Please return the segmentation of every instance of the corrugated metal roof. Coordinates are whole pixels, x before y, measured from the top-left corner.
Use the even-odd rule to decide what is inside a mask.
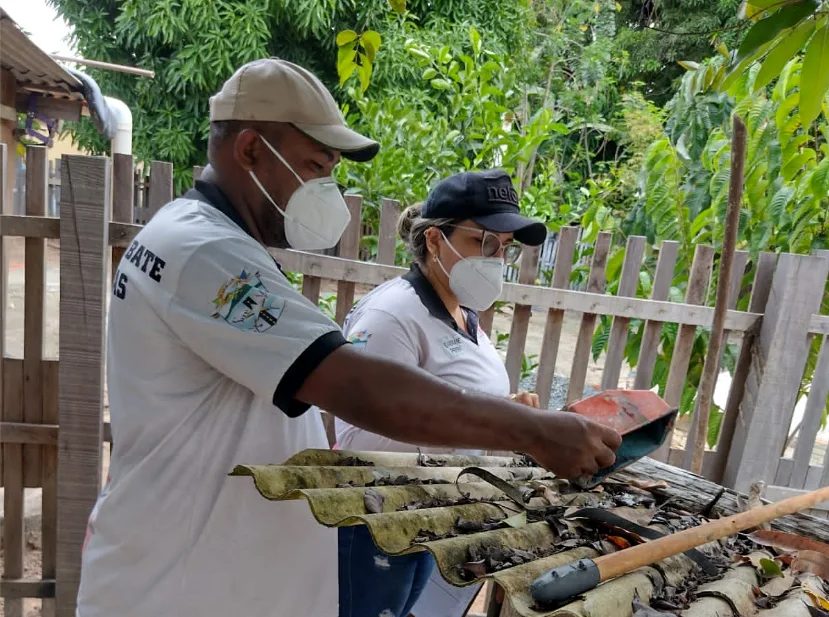
[[[602,486],[585,493],[518,458],[346,452],[309,449],[280,465],[238,466],[231,475],[251,477],[262,496],[270,500],[308,500],[311,514],[326,527],[366,524],[379,548],[390,555],[427,550],[434,555],[442,576],[452,585],[463,586],[490,579],[502,586],[515,613],[527,617],[656,617],[679,614],[686,617],[747,616],[759,609],[762,617],[809,615],[810,597],[795,586],[782,596],[773,581],[760,590],[765,581],[756,566],[761,558],[773,559],[773,554],[742,537],[700,548],[722,568],[722,576],[707,581],[687,556],[680,555],[612,580],[561,607],[535,607],[529,591],[530,582],[548,570],[585,557],[594,557],[624,545],[624,535],[567,517],[586,506],[610,509],[616,514],[665,533],[700,523],[701,517],[688,511],[716,496],[718,509],[724,514],[734,513],[739,506],[738,495],[677,469],[647,459],[619,472]],[[503,491],[473,475],[461,475],[469,467],[484,468],[529,498],[527,523],[521,524],[522,510]],[[826,522],[797,514],[776,522],[785,531],[822,530]]]
[[[28,89],[77,100],[84,100],[79,91],[81,86],[80,82],[64,69],[25,35],[7,12],[0,7],[0,67],[10,71],[18,82]]]

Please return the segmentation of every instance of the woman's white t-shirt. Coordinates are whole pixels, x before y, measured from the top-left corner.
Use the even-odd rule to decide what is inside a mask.
[[[348,315],[344,325],[344,334],[354,348],[418,367],[456,386],[497,396],[507,397],[510,390],[509,379],[502,359],[490,340],[479,326],[477,314],[465,308],[468,334],[460,330],[436,292],[416,265],[408,274],[385,283],[364,296]],[[418,450],[418,445],[399,442],[356,427],[336,418],[335,425],[338,446],[340,450],[414,452]],[[419,447],[422,452],[448,452],[445,448]],[[485,454],[479,450],[453,450],[455,454]]]

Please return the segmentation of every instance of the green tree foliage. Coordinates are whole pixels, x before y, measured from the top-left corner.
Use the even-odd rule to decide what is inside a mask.
[[[87,69],[106,94],[125,100],[134,113],[134,152],[140,160],[166,160],[174,163],[178,191],[191,184],[191,166],[205,164],[209,98],[239,65],[259,57],[278,56],[300,63],[319,75],[343,102],[347,95],[338,85],[336,39],[332,33],[347,29],[379,31],[382,41],[371,80],[377,92],[410,91],[420,87],[420,71],[408,60],[407,43],[412,37],[426,43],[467,41],[469,23],[474,23],[493,49],[507,55],[524,48],[528,19],[532,17],[528,0],[519,0],[507,11],[496,0],[458,0],[437,3],[415,0],[408,3],[408,18],[404,20],[383,0],[329,2],[321,0],[100,0],[93,3],[82,0],[51,0],[61,17],[74,26],[78,51],[84,57],[155,70],[154,80],[110,71]],[[107,147],[87,121],[75,128],[75,135],[81,146],[96,152],[107,152]]]
[[[681,61],[695,61],[700,62],[712,54],[712,42],[721,41],[732,47],[740,38],[740,21],[738,14],[741,0],[619,0],[620,10],[618,18],[619,30],[616,40],[618,49],[629,57],[624,79],[647,83],[646,97],[662,105],[673,97],[676,82],[683,76],[683,69],[677,64]]]
[[[742,283],[748,286],[754,275],[754,266],[761,251],[808,253],[829,247],[829,125],[823,117],[812,127],[804,127],[797,105],[805,63],[794,57],[783,69],[773,90],[755,92],[755,82],[761,70],[758,65],[741,76],[733,85],[730,97],[715,90],[726,66],[724,58],[719,56],[687,72],[671,104],[664,135],[652,143],[647,150],[641,176],[641,199],[636,205],[626,232],[648,235],[654,245],[663,240],[678,240],[681,255],[691,256],[697,244],[707,244],[721,250],[730,171],[730,113],[738,113],[746,122],[748,136],[743,200],[738,235],[738,249],[749,251],[749,268]],[[691,412],[705,357],[709,332],[698,331],[693,347],[690,367],[681,402],[681,413]],[[664,326],[655,373],[655,381],[664,388],[677,328]],[[673,282],[672,299],[680,302],[688,283],[689,259],[680,259]],[[626,352],[627,361],[635,367],[643,329],[633,325]],[[801,387],[801,394],[808,392],[819,349],[815,343],[811,350]],[[610,320],[605,320],[595,334],[593,352],[596,357],[605,349]],[[643,271],[639,294],[645,298],[654,264],[651,258]],[[709,442],[715,444],[722,415],[713,410]],[[733,367],[735,349],[728,346],[723,369]],[[612,256],[608,266],[608,281],[618,276],[611,269]],[[743,297],[738,308],[746,311],[748,298]],[[829,309],[829,287],[825,295],[824,310]]]
[[[599,222],[610,222],[612,212],[621,212],[636,190],[635,153],[640,153],[661,129],[658,110],[635,91],[620,93],[617,79],[622,67],[613,55],[614,5],[599,6],[593,1],[562,2],[551,0],[546,6],[537,1],[534,22],[538,26],[522,54],[503,54],[475,26],[468,26],[465,40],[432,44],[419,38],[409,39],[402,65],[415,69],[420,83],[410,90],[377,91],[375,81],[363,96],[355,83],[350,92],[349,121],[382,142],[380,153],[370,167],[346,162],[339,167],[340,180],[365,197],[366,222],[375,227],[380,197],[394,196],[408,204],[423,198],[436,180],[454,171],[500,166],[514,174],[525,212],[547,221],[552,230],[575,219],[592,206]]]
[[[803,72],[811,77],[803,82],[794,97],[803,125],[810,125],[823,112],[829,84],[829,18],[826,13],[824,3],[817,0],[792,0],[784,2],[777,0],[746,0],[739,14],[751,25],[732,58],[729,74],[717,84],[721,91],[728,91],[736,80],[760,63],[761,67],[759,75],[752,79],[754,92],[763,88],[780,76],[789,62],[800,52],[804,52]]]

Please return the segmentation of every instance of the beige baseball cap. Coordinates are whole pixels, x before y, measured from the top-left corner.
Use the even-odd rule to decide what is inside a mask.
[[[331,94],[319,79],[309,71],[300,66],[279,58],[268,58],[253,61],[242,66],[225,83],[220,92],[210,98],[210,121],[227,121],[282,122],[291,124],[309,137],[324,145],[341,152],[344,157],[361,162],[371,160],[380,149],[378,143],[348,128],[339,107]]]

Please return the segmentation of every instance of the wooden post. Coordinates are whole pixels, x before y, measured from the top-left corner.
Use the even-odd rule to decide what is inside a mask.
[[[748,253],[744,251],[736,251],[734,257],[731,280],[729,286],[727,310],[731,311],[736,309],[745,268],[748,258]],[[686,443],[686,447],[682,455],[682,467],[690,470],[694,450],[692,439],[698,429],[698,423],[700,418],[698,401],[697,399],[692,417],[690,428],[688,432],[689,437]],[[714,456],[713,452],[706,452],[703,458],[703,467],[700,473],[709,479],[712,472]],[[723,351],[721,350],[715,375],[720,376]],[[725,329],[723,343],[726,344],[729,336],[729,331]]]
[[[144,223],[148,222],[157,211],[173,199],[173,166],[171,163],[156,161],[152,161],[150,170],[149,187],[147,195],[147,202],[145,205],[146,219]]]
[[[779,258],[746,384],[740,412],[722,483],[746,493],[751,483],[760,480],[770,483],[773,479],[787,434],[808,354],[808,329],[811,316],[818,311],[829,271],[829,257],[822,255],[815,256],[783,254]]]
[[[3,579],[18,579],[23,577],[25,548],[24,511],[24,471],[22,446],[18,444],[3,444],[3,465],[4,509],[3,532],[4,562]],[[4,422],[23,422],[23,364],[19,361],[4,361],[3,418]],[[6,617],[24,617],[25,613],[22,599],[6,599],[4,608]]]
[[[115,153],[113,157],[113,190],[112,221],[117,222],[134,223],[134,161],[131,155]],[[111,270],[113,277],[126,248],[121,247],[112,247],[112,266]]]
[[[566,397],[566,405],[582,398],[584,391],[587,370],[589,362],[597,315],[592,313],[584,313],[580,325]],[[606,285],[606,265],[612,238],[612,234],[608,232],[599,232],[594,248],[586,292],[600,294],[604,293]]]
[[[302,284],[302,294],[315,305],[318,305],[321,288],[321,278],[315,276],[303,275]]]
[[[361,236],[361,215],[362,197],[352,195],[344,197],[351,214],[351,220],[338,246],[338,256],[343,258],[356,260],[358,256]],[[341,327],[347,314],[354,302],[355,284],[351,282],[340,281],[337,286],[337,296],[335,314],[335,320]],[[319,277],[304,276],[302,294],[316,304],[319,300],[321,281]],[[332,447],[336,441],[334,416],[323,410],[322,418],[329,444]]]
[[[741,202],[742,198],[746,143],[746,127],[741,118],[735,114],[733,121],[733,132],[731,150],[731,170],[725,226],[725,235],[723,241],[713,322],[704,366],[700,382],[697,405],[698,413],[697,429],[692,441],[691,473],[701,474],[707,438],[709,418],[717,377],[724,334],[724,327],[728,306],[728,296],[737,238]]]
[[[726,465],[739,415],[747,378],[750,370],[754,346],[761,322],[759,322],[754,330],[744,333],[724,411],[720,434],[710,478],[713,482],[722,483]],[[749,312],[764,314],[766,308],[777,258],[777,254],[765,252],[759,255],[749,303]]]
[[[492,337],[492,329],[494,320],[495,312],[495,306],[494,306],[484,311],[479,312],[479,325],[483,331],[488,337]]]
[[[351,220],[339,243],[339,257],[357,261],[359,252],[361,227],[361,217],[362,197],[354,195],[347,195],[345,199],[351,214]],[[336,317],[336,322],[342,326],[346,316],[354,304],[355,283],[340,281],[337,286]]]
[[[515,304],[505,363],[510,382],[510,392],[516,392],[519,383],[532,307],[528,305],[521,305]],[[532,285],[536,282],[540,252],[539,247],[525,247],[522,252],[518,278],[518,284]]]
[[[638,358],[633,389],[645,390],[651,387],[660,341],[662,322],[649,320],[645,325]],[[663,241],[660,247],[651,295],[651,299],[657,301],[664,301],[668,299],[678,253],[678,242],[672,241]]]
[[[696,325],[681,325],[678,330],[673,349],[667,382],[663,396],[667,403],[673,406],[679,406],[686,378],[696,332]],[[704,305],[709,285],[714,251],[712,247],[705,245],[697,245],[695,251],[685,295],[685,304]],[[653,453],[652,457],[663,462],[667,462],[670,455],[670,448],[674,431],[670,432],[662,446]]]
[[[146,222],[144,214],[146,211],[146,204],[143,173],[141,166],[134,166],[133,196],[133,209],[134,215],[133,223],[142,225]]]
[[[24,380],[24,419],[25,423],[40,424],[43,420],[43,395],[42,372],[44,325],[45,284],[46,272],[44,239],[39,238],[25,238],[24,326],[24,358],[23,362]],[[45,217],[48,191],[48,159],[46,146],[29,146],[26,150],[26,215]],[[41,487],[42,447],[37,445],[23,445],[24,467],[24,486],[29,487]]]
[[[549,402],[551,389],[554,377],[565,311],[556,309],[548,309],[547,316],[543,337],[536,383],[536,391],[539,397],[540,408],[547,409]],[[559,289],[568,289],[570,281],[576,244],[580,230],[576,227],[566,226],[561,229],[557,241],[556,254],[551,287]]]
[[[605,361],[605,365],[602,377],[601,390],[607,390],[616,389],[619,384],[621,370],[629,329],[630,319],[616,316],[613,320]],[[645,237],[637,236],[630,236],[627,241],[624,261],[618,289],[618,296],[635,297],[639,282],[639,274],[642,268],[642,262],[646,241]]]
[[[107,289],[109,189],[110,176],[109,159],[101,157],[63,156],[60,236],[62,243],[60,268],[61,288],[60,320],[59,406],[60,414],[58,482],[58,530],[56,603],[57,617],[74,617],[80,576],[81,554],[89,516],[99,494],[101,479],[101,468],[104,367],[104,306]]]
[[[383,199],[381,205],[381,213],[379,231],[378,236],[377,263],[388,265],[394,265],[395,261],[397,242],[397,224],[400,213],[400,202],[389,199]]]
[[[5,420],[4,411],[4,396],[3,381],[4,367],[7,297],[7,261],[5,248],[6,244],[5,236],[0,233],[0,421]],[[7,160],[6,155],[6,143],[0,143],[0,214],[5,214],[6,199],[5,194]],[[0,440],[0,485],[3,485],[4,477],[4,468],[5,448]],[[0,232],[2,232],[2,222],[0,222]]]
[[[194,183],[200,179],[202,175],[204,170],[204,166],[194,166],[193,169],[193,183]]]
[[[3,566],[3,580],[10,580],[22,578],[25,546],[24,516],[23,447],[19,444],[3,444],[0,448],[2,452],[2,465],[4,497],[3,544],[4,549]],[[7,295],[7,258],[5,250],[6,242],[5,237],[0,237],[2,252],[2,272],[0,308],[0,373],[2,420],[6,422],[19,422],[23,420],[22,364],[5,362],[5,346]],[[11,190],[5,185],[9,178],[8,170],[7,145],[3,143],[0,148],[0,211],[5,215],[11,207]],[[5,598],[4,613],[7,617],[24,617],[24,608],[22,599]],[[19,367],[20,371],[11,371],[12,367]]]
[[[58,514],[57,488],[58,478],[58,445],[43,446],[42,510],[42,578],[46,580],[55,580],[57,563],[57,536]],[[43,396],[44,402],[43,423],[59,425],[59,404],[58,400],[59,384],[59,361],[44,362],[43,377]],[[42,599],[42,617],[55,617],[56,608],[55,597]]]
[[[824,336],[821,345],[817,363],[813,375],[811,387],[807,399],[803,419],[794,453],[794,465],[788,486],[796,488],[806,488],[806,480],[810,465],[811,457],[817,434],[820,430],[823,414],[829,394],[829,336]]]

